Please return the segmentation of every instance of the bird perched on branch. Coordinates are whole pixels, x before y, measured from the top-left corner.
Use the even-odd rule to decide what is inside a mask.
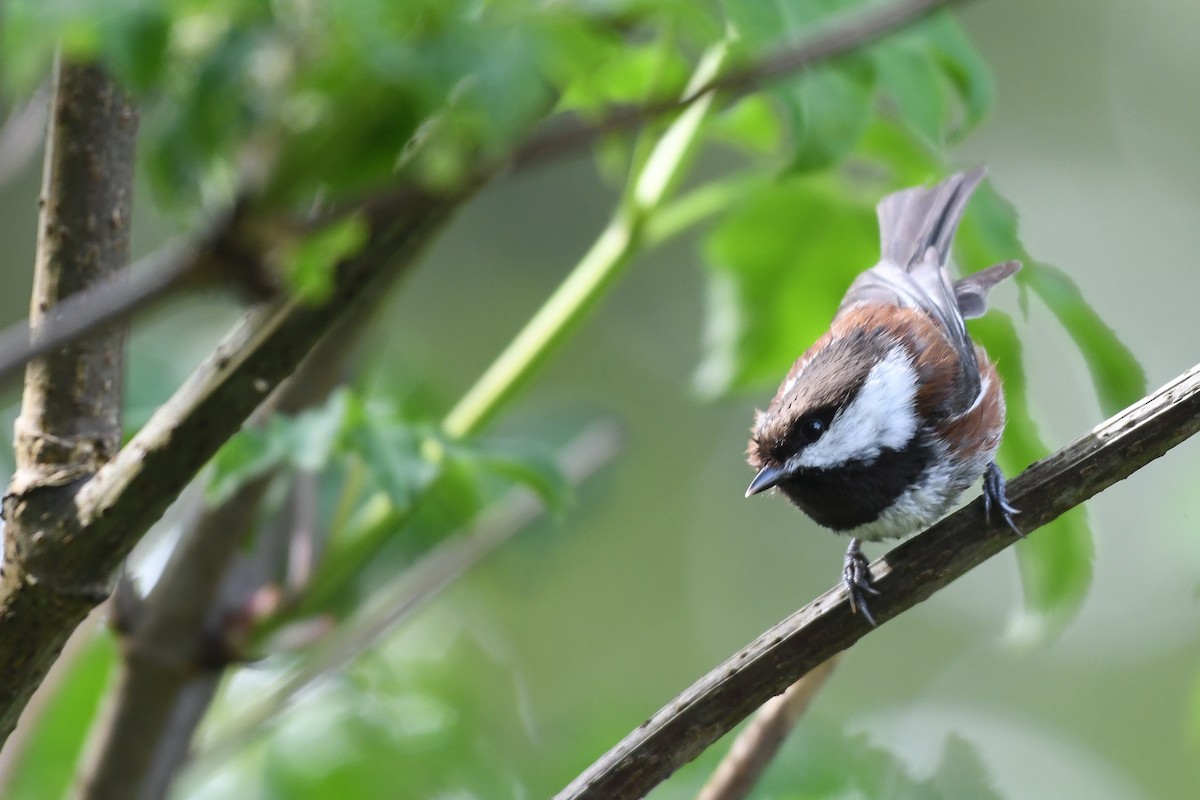
[[[994,460],[1005,422],[1005,405],[1000,379],[986,352],[971,341],[963,319],[984,314],[988,290],[1020,269],[1018,261],[998,264],[953,282],[947,268],[953,238],[970,196],[984,176],[983,168],[951,176],[935,186],[910,188],[885,197],[877,206],[881,237],[881,260],[852,282],[828,331],[794,363],[765,412],[757,413],[747,458],[757,472],[746,493],[747,497],[775,488],[820,525],[851,536],[841,576],[853,608],[874,625],[865,596],[878,593],[870,581],[869,563],[861,550],[861,541],[908,536],[937,520],[982,475],[986,510],[997,510],[1014,533],[1020,534],[1005,494],[1005,481]]]

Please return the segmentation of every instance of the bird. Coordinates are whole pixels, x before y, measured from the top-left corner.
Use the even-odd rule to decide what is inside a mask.
[[[998,512],[1012,533],[1022,536],[1013,516],[1019,513],[1007,500],[1005,478],[994,461],[1005,424],[1005,400],[998,372],[984,350],[970,339],[964,320],[985,314],[989,290],[1021,269],[1018,261],[1006,261],[952,282],[949,270],[952,242],[968,201],[985,175],[984,167],[950,176],[936,185],[913,187],[887,195],[877,205],[881,245],[881,260],[852,281],[827,331],[795,361],[765,411],[756,412],[746,459],[756,471],[745,497],[775,490],[820,525],[851,537],[841,576],[852,608],[874,626],[866,595],[877,595],[861,542],[908,536],[935,522],[981,477],[986,514]]]

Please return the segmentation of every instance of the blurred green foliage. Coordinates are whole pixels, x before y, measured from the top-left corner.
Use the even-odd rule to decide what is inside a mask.
[[[755,63],[863,4],[854,0],[591,1],[449,0],[137,0],[100,4],[71,0],[15,0],[4,5],[0,60],[8,93],[24,92],[45,79],[56,43],[74,57],[102,58],[138,95],[144,108],[143,166],[160,204],[191,220],[244,194],[260,208],[297,212],[401,183],[450,186],[478,165],[498,160],[555,110],[597,120],[617,106],[678,96],[703,50],[726,38],[732,42],[734,66]],[[980,124],[995,92],[987,65],[951,16],[941,13],[858,52],[810,68],[742,99],[718,103],[688,144],[720,157],[723,172],[692,174],[644,222],[647,249],[702,224],[709,316],[696,384],[709,397],[772,388],[801,350],[824,330],[849,280],[877,258],[874,204],[885,193],[944,174],[954,146]],[[313,410],[244,430],[223,447],[208,471],[208,502],[220,502],[249,477],[307,472],[322,477],[322,557],[304,600],[265,628],[320,615],[345,618],[396,570],[459,531],[514,484],[532,489],[554,510],[566,509],[571,493],[538,429],[523,438],[454,440],[440,432],[437,409],[414,410],[376,396],[364,380]],[[258,788],[245,797],[518,797],[542,794],[562,779],[563,764],[585,759],[601,736],[584,721],[565,723],[549,750],[562,761],[549,768],[506,667],[476,641],[458,637],[425,663],[361,660],[263,746]],[[1045,303],[1075,342],[1105,410],[1119,408],[1144,392],[1139,364],[1063,272],[1032,259],[1019,243],[1015,210],[986,186],[972,203],[959,235],[958,256],[966,272],[1016,257],[1026,263],[1019,285]],[[970,745],[952,738],[934,775],[910,778],[896,757],[828,726],[808,733],[809,755],[789,764],[779,796],[995,797]],[[1085,514],[1079,509],[1018,547],[1029,608],[1057,628],[1077,610],[1090,582],[1092,547]],[[1001,459],[1011,473],[1048,452],[1033,420],[1018,332],[1009,318],[995,311],[971,325],[1004,374],[1011,417]],[[308,302],[322,300],[337,261],[361,248],[367,232],[352,216],[294,244],[286,256],[292,290]],[[64,689],[38,730],[60,730],[61,741],[35,739],[11,788],[14,798],[50,797],[63,780],[44,774],[51,749],[77,752],[91,715],[57,716],[67,706],[89,707]],[[609,138],[596,149],[604,174],[615,181],[635,176],[666,121],[649,119],[639,139]],[[103,673],[91,653],[76,665],[70,692],[96,693]],[[219,768],[209,789],[197,774],[187,783],[201,798],[222,784]],[[269,660],[264,670],[285,673],[292,662]],[[512,737],[486,739],[480,732],[507,728]]]

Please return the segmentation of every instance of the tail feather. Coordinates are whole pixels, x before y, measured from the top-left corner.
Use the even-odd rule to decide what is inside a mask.
[[[933,186],[906,189],[887,196],[877,206],[881,235],[882,258],[879,264],[859,276],[847,292],[838,313],[860,303],[882,303],[922,309],[941,325],[957,353],[961,367],[956,395],[966,407],[979,395],[981,384],[975,349],[966,329],[964,316],[978,316],[986,310],[986,294],[994,284],[1015,272],[1020,266],[1015,262],[995,266],[954,284],[947,267],[953,239],[969,198],[984,176],[984,167],[954,175]]]
[[[982,166],[968,172],[956,174],[931,187],[917,187],[894,193],[883,199],[876,208],[880,226],[882,258],[906,269],[923,262],[930,248],[937,252],[939,265],[947,263],[953,238],[969,198],[984,176],[985,170]]]

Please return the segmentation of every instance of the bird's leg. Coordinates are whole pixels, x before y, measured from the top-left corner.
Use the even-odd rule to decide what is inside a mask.
[[[1024,538],[1023,534],[1014,522],[1013,515],[1021,513],[1007,501],[1005,478],[995,462],[989,462],[983,478],[983,494],[985,515],[990,522],[993,507],[998,509],[1005,523],[1013,533],[1019,537]]]
[[[861,550],[861,541],[857,538],[852,538],[845,555],[842,576],[842,582],[847,590],[852,611],[860,613],[873,628],[876,624],[868,609],[865,594],[879,595],[879,591],[871,584],[869,562]]]

